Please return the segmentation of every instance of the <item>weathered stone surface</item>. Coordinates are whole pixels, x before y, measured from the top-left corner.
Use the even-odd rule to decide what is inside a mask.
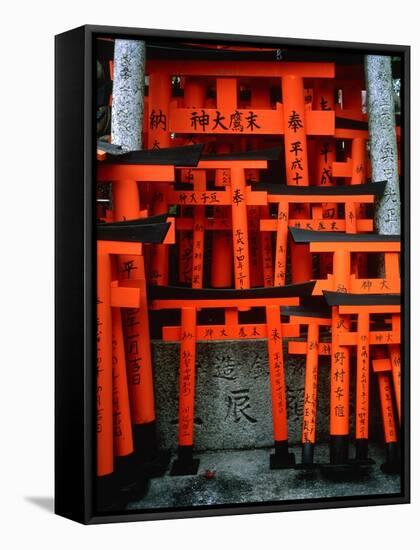
[[[271,404],[267,350],[265,341],[238,341],[197,343],[195,429],[195,446],[196,450],[256,448],[271,446],[273,442]],[[178,385],[179,353],[178,344],[154,341],[152,346],[153,354],[157,420],[159,436],[163,447],[175,449],[177,445]],[[303,396],[305,365],[305,358],[300,356],[288,356],[285,352],[289,438],[291,443],[300,443],[303,408]],[[328,441],[329,429],[329,419],[330,369],[326,358],[321,358],[319,369],[319,391],[317,422],[317,441]],[[376,433],[380,427],[376,417],[375,423]],[[373,382],[372,397],[375,402],[375,390]]]
[[[398,168],[398,155],[395,122],[395,114],[394,97],[391,68],[391,58],[387,56],[381,56],[367,55],[365,63],[367,90],[367,108],[369,123],[370,153],[372,164],[372,177],[373,181],[387,180],[384,194],[377,202],[375,214],[375,222],[378,233],[383,234],[400,234],[400,198]]]
[[[111,141],[129,151],[142,149],[141,139],[143,122],[144,100],[145,58],[145,42],[136,40],[126,40],[116,39],[115,43],[114,62],[114,72],[112,98]]]

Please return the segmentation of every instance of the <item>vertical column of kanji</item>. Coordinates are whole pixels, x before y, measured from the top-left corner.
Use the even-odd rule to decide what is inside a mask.
[[[303,78],[293,75],[287,75],[282,78],[282,88],[284,119],[284,135],[286,170],[287,185],[309,185],[308,162],[305,121],[305,106]],[[310,280],[312,276],[312,261],[308,246],[291,242],[290,254],[292,282],[296,283]],[[309,204],[294,204],[290,209],[290,215],[292,219],[309,219]]]
[[[141,299],[140,308],[124,308],[122,315],[126,346],[125,347],[128,381],[132,418],[133,424],[145,427],[155,421],[153,381],[149,326],[147,307],[146,284],[144,270],[144,258],[141,254],[137,256],[131,256],[119,255],[118,260],[119,279],[135,279],[141,288]],[[139,207],[139,195],[137,183],[131,180],[124,180],[113,183],[113,193],[115,216],[115,221],[119,221],[138,217]],[[139,442],[144,436],[138,435],[136,446],[142,448],[146,441]]]
[[[397,432],[392,397],[391,379],[388,372],[377,372],[378,380],[379,392],[383,425],[384,436],[386,448],[386,462],[381,465],[381,469],[388,473],[393,473],[399,471],[400,467],[400,461],[399,457]]]
[[[113,385],[113,420],[114,442],[114,456],[126,456],[133,452],[133,443],[131,419],[125,353],[125,345],[123,331],[121,308],[117,307],[112,307],[112,363]],[[116,257],[111,257],[111,276],[113,281],[118,279],[118,263]]]
[[[366,179],[366,140],[362,138],[352,138],[352,170],[350,183],[355,185],[365,183]],[[350,203],[345,203],[346,232],[353,233],[357,233],[357,219],[365,217],[366,208],[364,204]],[[355,253],[354,258],[353,267],[352,271],[359,277],[366,276],[367,266],[367,258],[366,254],[360,253]]]
[[[368,455],[369,417],[369,390],[370,368],[369,339],[369,313],[363,312],[358,313],[357,332],[357,355],[356,378],[356,408],[355,413],[356,435],[356,460],[361,461],[368,461]]]
[[[229,288],[232,284],[232,267],[233,263],[232,246],[232,233],[230,230],[212,231],[212,251],[211,274],[211,286],[215,288]],[[215,170],[215,186],[224,188],[230,190],[231,179],[230,170],[226,168]],[[213,215],[215,219],[220,221],[228,228],[231,224],[231,215],[229,207],[223,206],[213,206]],[[229,145],[223,143],[217,145],[217,153],[221,154],[229,152]]]
[[[317,398],[318,363],[319,327],[315,322],[308,324],[306,365],[305,374],[304,397],[302,432],[302,465],[308,466],[313,464],[315,439],[316,435],[316,420]]]
[[[203,288],[203,273],[204,251],[205,227],[205,205],[195,205],[194,208],[193,229],[192,268],[192,288]],[[206,192],[206,172],[203,170],[194,170],[193,173],[194,191],[197,191],[199,195]]]
[[[113,419],[114,441],[114,452],[115,456],[125,456],[130,454],[134,451],[133,442],[129,397],[124,345],[124,340],[122,326],[121,309],[113,306],[112,311],[112,360],[113,382]]]
[[[190,231],[179,231],[178,236],[179,273],[179,279],[181,283],[191,283],[192,279],[193,241],[193,233]],[[206,87],[205,82],[199,79],[189,77],[185,79],[184,92],[184,100],[183,104],[184,108],[199,109],[204,108],[206,97]],[[193,183],[193,171],[190,169],[183,169],[181,172],[181,178],[184,183]],[[181,218],[185,215],[188,207],[180,206]]]
[[[232,249],[232,232],[228,231],[212,231],[212,262],[211,283],[213,287],[218,288],[229,287],[232,283],[232,270],[231,268],[233,260]],[[229,129],[222,121],[225,117],[221,116],[221,112],[228,112],[232,113],[230,117],[230,127],[236,128],[240,133],[241,123],[237,108],[237,80],[234,78],[216,78],[216,93],[217,115],[216,120],[220,120],[218,127],[223,130]],[[231,174],[229,169],[224,168],[216,170],[215,179],[215,183],[216,187],[223,187],[228,191],[231,184]],[[214,208],[214,216],[219,220],[223,220],[228,225],[230,222],[230,217],[229,206],[218,206]],[[230,145],[234,140],[229,142],[216,143],[216,149],[219,154],[230,152]]]
[[[331,186],[335,185],[335,179],[332,175],[333,163],[336,159],[336,145],[334,137],[320,136],[316,140],[315,144],[314,181],[315,185],[326,186]],[[326,111],[334,109],[335,103],[334,83],[329,79],[316,79],[314,83],[313,108],[317,110]],[[321,278],[325,278],[328,273],[332,273],[332,253],[324,253],[320,259],[320,274]],[[337,218],[337,203],[322,203],[322,217],[326,219],[333,219]]]
[[[174,461],[171,472],[172,475],[184,475],[193,474],[197,472],[199,461],[193,458],[194,409],[195,391],[195,369],[196,347],[196,309],[193,307],[183,307],[181,310],[181,332],[180,355],[179,384],[179,402],[178,451],[178,458]]]
[[[274,277],[274,286],[283,286],[286,281],[287,242],[288,236],[289,202],[282,201],[278,204],[277,227],[276,235],[275,254]]]
[[[168,74],[159,74],[155,73],[149,75],[149,116],[148,149],[170,147],[169,116],[169,108],[172,92],[171,76]],[[152,284],[161,285],[168,285],[168,247],[164,244],[160,244],[151,246],[150,271],[150,280]],[[167,182],[158,182],[153,185],[152,200],[152,206],[153,214],[159,214],[167,212]]]
[[[230,187],[231,191],[232,207],[232,232],[233,246],[234,268],[235,288],[239,289],[250,288],[249,263],[248,223],[247,222],[246,197],[246,189],[244,171],[242,168],[231,167],[231,183]]]
[[[348,460],[349,414],[350,370],[350,359],[348,347],[340,346],[339,341],[339,334],[350,329],[348,316],[339,314],[337,306],[332,306],[332,334],[331,357],[331,371],[330,420],[330,432],[331,436],[330,451],[330,464],[345,464]],[[334,283],[334,290],[341,292],[348,292],[350,272],[350,253],[345,250],[339,250],[334,253],[333,263]]]
[[[389,350],[391,363],[393,384],[396,403],[399,420],[401,423],[401,362],[400,345],[390,345]]]
[[[112,385],[112,326],[110,297],[111,275],[111,266],[109,254],[98,252],[97,257],[97,351],[96,357],[97,365],[96,404],[97,464],[97,476],[105,476],[112,473],[114,467],[113,444],[113,418]]]
[[[287,417],[286,386],[284,368],[282,329],[279,306],[266,306],[266,313],[269,365],[273,423],[274,439],[274,453],[270,457],[270,469],[280,469],[294,466],[295,458],[293,454],[288,452],[288,434]]]

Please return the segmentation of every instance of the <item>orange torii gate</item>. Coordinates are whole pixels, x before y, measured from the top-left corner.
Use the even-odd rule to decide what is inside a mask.
[[[196,168],[192,169],[192,174],[195,179],[193,190],[169,190],[167,194],[167,205],[194,206],[194,217],[191,222],[186,218],[177,221],[176,227],[182,230],[193,229],[193,250],[192,283],[195,288],[202,286],[203,238],[205,228],[224,231],[231,228],[232,236],[235,287],[239,289],[250,288],[250,268],[247,205],[267,206],[267,193],[263,191],[255,191],[245,182],[245,169],[266,169],[268,161],[278,156],[278,152],[274,150],[261,151],[202,157]],[[230,171],[230,184],[226,184],[224,190],[212,189],[207,189],[204,171],[211,169]],[[211,221],[204,216],[204,210],[205,206],[220,207],[230,207],[231,219],[227,220],[223,217],[215,218]],[[224,269],[230,269],[230,266],[223,266]]]
[[[294,455],[288,452],[288,443],[285,381],[283,359],[283,335],[297,336],[296,327],[284,328],[281,322],[280,311],[282,305],[299,305],[299,298],[310,294],[314,284],[310,282],[278,288],[238,289],[187,289],[183,287],[149,287],[150,306],[151,310],[166,309],[181,309],[181,327],[164,327],[163,334],[164,340],[180,341],[178,456],[172,467],[172,475],[185,475],[197,473],[199,461],[193,458],[193,431],[195,388],[195,361],[197,340],[216,340],[250,338],[268,338],[268,348],[274,435],[274,453],[270,458],[270,468],[275,469],[292,467],[294,463]],[[197,309],[212,309],[216,308],[225,310],[225,324],[219,325],[197,326],[196,317]],[[266,311],[266,324],[238,324],[238,308],[251,308],[264,307]]]
[[[291,307],[282,309],[282,315],[288,315],[290,325],[307,326],[307,338],[306,342],[289,341],[288,346],[288,353],[306,355],[304,395],[304,404],[302,424],[302,456],[301,463],[295,466],[299,469],[311,469],[315,467],[314,460],[314,453],[316,437],[316,426],[318,379],[318,358],[320,354],[331,354],[331,342],[320,341],[320,333],[321,327],[331,327],[331,316],[329,311],[317,309],[317,304],[310,305],[306,303],[299,307]]]
[[[339,315],[357,315],[357,327],[355,331],[350,330],[339,334],[337,344],[341,347],[356,346],[357,354],[356,379],[355,437],[356,451],[354,463],[358,465],[365,465],[373,463],[368,455],[369,421],[369,392],[370,370],[370,346],[381,344],[400,344],[401,337],[400,324],[400,294],[354,294],[325,291],[324,296],[329,306],[337,306]],[[391,330],[385,331],[386,337],[385,343],[376,334],[373,339],[370,329],[370,316],[375,314],[392,315],[392,321]]]
[[[386,182],[375,183],[348,187],[329,187],[310,186],[297,188],[283,185],[253,186],[254,189],[266,189],[268,193],[268,202],[278,204],[277,219],[265,219],[260,221],[260,231],[276,231],[275,265],[274,270],[274,285],[285,285],[288,230],[288,227],[306,229],[324,232],[336,232],[345,231],[351,233],[373,231],[373,221],[369,219],[360,219],[354,215],[353,206],[355,201],[363,203],[373,203],[376,197],[382,195]],[[326,218],[322,208],[327,199],[337,204],[344,204],[345,210],[345,219]],[[306,219],[290,219],[290,205],[304,203],[312,204],[311,212]],[[308,275],[308,279],[312,279],[312,270]]]
[[[333,273],[328,275],[328,278],[316,281],[314,295],[321,294],[323,290],[329,290],[335,292],[356,294],[361,292],[368,294],[400,293],[398,254],[400,247],[400,236],[389,236],[370,234],[349,234],[313,231],[289,228],[294,241],[309,243],[311,252],[333,253]],[[349,404],[349,385],[350,381],[349,348],[340,345],[340,334],[349,330],[349,316],[340,314],[337,306],[332,306],[332,312],[331,379],[330,424],[331,441],[330,452],[330,466],[324,465],[326,470],[335,471],[348,470]],[[351,252],[384,252],[385,260],[385,274],[383,278],[373,279],[357,279],[351,272],[351,265],[350,256]],[[336,366],[340,368],[341,376],[335,380],[333,371]]]
[[[284,135],[287,185],[309,185],[307,145],[306,135],[334,135],[334,111],[305,109],[303,78],[334,78],[334,63],[281,63],[262,61],[237,62],[227,61],[214,62],[206,61],[151,60],[147,66],[147,71],[175,75],[215,77],[218,95],[217,102],[225,101],[229,108],[197,109],[179,108],[174,102],[169,109],[169,129],[176,134],[219,134]],[[259,109],[255,108],[239,109],[237,105],[237,79],[246,77],[281,78],[282,94],[282,103],[277,103],[275,109]],[[308,281],[310,269],[310,253],[305,249],[296,251],[293,242],[291,246],[292,262],[292,282]],[[303,212],[301,217],[307,217],[307,208],[303,205]]]
[[[320,295],[325,290],[354,293],[391,294],[400,293],[400,280],[399,257],[401,244],[399,235],[358,234],[351,234],[335,232],[312,231],[290,227],[289,230],[295,242],[309,244],[311,253],[333,253],[333,273],[328,275],[327,279],[317,279],[313,295]],[[350,255],[357,252],[370,253],[384,253],[384,277],[373,278],[369,277],[359,278],[351,273]],[[360,202],[361,197],[356,198]],[[340,279],[339,284],[335,282]]]
[[[121,325],[118,321],[120,308],[138,308],[145,297],[140,286],[135,287],[120,285],[117,280],[113,280],[114,269],[112,259],[125,254],[142,255],[142,242],[162,242],[168,231],[170,223],[145,224],[143,219],[124,223],[97,225],[97,353],[96,357],[97,367],[96,403],[97,409],[97,475],[104,487],[111,485],[114,480],[108,477],[114,472],[114,456],[121,457],[131,455],[134,450],[126,369],[123,350]]]
[[[97,182],[112,182],[114,223],[113,232],[117,231],[117,225],[124,220],[132,220],[144,215],[144,208],[149,205],[140,205],[141,197],[138,186],[147,183],[153,185],[160,182],[173,182],[175,178],[175,166],[195,166],[198,162],[202,148],[201,144],[193,146],[155,150],[134,151],[129,153],[115,155],[109,154],[97,167]],[[129,376],[128,380],[131,399],[131,411],[135,436],[142,448],[144,457],[155,449],[155,417],[152,368],[147,304],[147,300],[142,300],[139,308],[133,308],[123,311],[122,317],[125,340],[125,355]],[[118,259],[118,272],[121,279],[131,280],[146,290],[144,256],[140,254],[132,255],[123,254]],[[170,232],[166,240],[167,243],[173,242],[174,233]],[[106,230],[107,225],[101,227],[102,231]],[[160,218],[154,217],[155,222]]]

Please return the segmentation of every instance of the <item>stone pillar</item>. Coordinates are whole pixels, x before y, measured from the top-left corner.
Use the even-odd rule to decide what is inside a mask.
[[[138,150],[142,148],[142,138],[144,103],[145,58],[146,47],[144,41],[115,39],[113,87],[112,100],[111,141],[127,150]]]
[[[367,109],[369,122],[370,153],[372,165],[372,177],[373,181],[387,180],[385,191],[382,197],[377,202],[375,217],[376,228],[379,234],[400,234],[400,201],[397,145],[395,123],[395,114],[391,67],[391,58],[387,56],[368,55],[365,59],[365,67],[367,91]]]

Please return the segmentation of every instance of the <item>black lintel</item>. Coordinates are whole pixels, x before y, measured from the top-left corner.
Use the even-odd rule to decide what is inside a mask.
[[[204,145],[202,144],[196,144],[187,146],[140,150],[114,154],[110,151],[105,160],[101,162],[115,164],[154,165],[192,166],[196,166],[199,162]],[[98,142],[98,147],[103,149],[102,142]]]
[[[304,196],[313,195],[324,195],[328,196],[335,195],[345,196],[358,195],[372,195],[381,196],[384,192],[387,181],[383,181],[373,182],[365,184],[357,184],[334,186],[300,186],[266,183],[251,184],[252,190],[259,191],[266,191],[270,195],[300,195]]]
[[[337,232],[312,231],[297,228],[289,227],[290,232],[295,243],[324,242],[372,242],[376,243],[387,242],[400,242],[400,235],[380,235],[375,233],[357,234],[353,234]]]
[[[153,216],[120,221],[116,222],[98,222],[102,227],[106,223],[108,227],[118,227],[116,226],[126,227],[136,225],[148,225],[166,222],[166,221],[170,213],[164,213]]]
[[[150,299],[158,299],[167,300],[180,299],[188,301],[200,300],[239,299],[267,298],[265,299],[284,297],[299,297],[311,295],[316,281],[307,282],[276,287],[262,287],[246,289],[226,289],[212,288],[194,289],[187,287],[153,285],[149,285],[148,290],[148,295]],[[268,301],[265,305],[271,305]]]
[[[300,306],[289,306],[281,308],[281,315],[290,316],[310,317],[327,319],[331,318],[331,310],[327,309],[318,310]]]
[[[166,222],[162,223],[148,224],[137,224],[129,221],[124,223],[125,222],[98,224],[96,228],[97,240],[112,241],[133,242],[157,244],[161,244],[165,238],[171,224]]]
[[[335,125],[336,129],[346,129],[363,130],[368,131],[368,121],[350,119],[343,117],[335,116]]]
[[[211,161],[226,160],[259,160],[276,161],[280,159],[281,148],[277,147],[273,148],[239,152],[229,153],[225,153],[214,155],[202,155],[201,160]]]
[[[352,305],[356,306],[363,305],[400,305],[401,301],[401,297],[400,294],[355,294],[339,292],[323,291],[324,298],[329,306],[348,305]]]

